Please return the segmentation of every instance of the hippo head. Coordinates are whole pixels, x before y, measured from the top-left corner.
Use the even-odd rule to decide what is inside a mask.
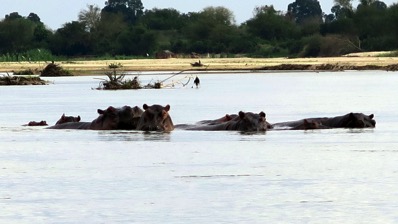
[[[266,115],[263,111],[257,114],[249,112],[243,113],[245,112],[240,111],[239,114],[239,118],[236,129],[240,131],[251,132],[261,131],[265,131],[269,128],[270,124],[266,121]]]
[[[140,108],[136,106],[132,108],[131,107],[127,105],[117,109],[118,110],[119,120],[118,129],[122,129],[129,130],[136,129],[137,125],[138,122],[143,112],[144,111]]]
[[[319,129],[321,125],[322,124],[318,121],[314,120],[310,120],[304,119],[303,122],[303,128],[304,130],[313,129]]]
[[[132,111],[133,117],[141,117],[141,116],[144,111],[140,108],[137,106],[136,106],[132,108]]]
[[[65,123],[70,122],[79,122],[81,120],[80,116],[75,117],[73,116],[65,116],[65,114],[63,114],[60,119],[56,122],[56,125]]]
[[[173,130],[174,126],[171,117],[170,117],[168,112],[170,109],[170,105],[167,105],[164,107],[160,105],[156,105],[148,106],[147,104],[143,104],[143,109],[145,110],[142,114],[138,124],[137,127],[138,130],[149,131],[164,131],[168,132]]]
[[[39,122],[34,121],[30,121],[27,125],[28,126],[47,126],[47,125],[46,121],[43,120]]]
[[[100,114],[98,118],[92,121],[90,129],[101,130],[114,130],[118,128],[119,120],[119,114],[117,109],[111,106],[110,106],[105,110],[98,109],[97,111],[99,115]]]
[[[376,124],[376,122],[377,121],[373,120],[374,116],[373,114],[367,115],[366,115],[362,113],[350,113],[346,115],[345,114],[343,121],[343,123],[344,127],[349,128],[374,128]]]

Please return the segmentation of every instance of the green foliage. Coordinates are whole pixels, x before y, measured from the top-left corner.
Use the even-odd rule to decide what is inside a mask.
[[[293,16],[296,23],[301,24],[305,22],[305,21],[309,19],[318,21],[318,23],[322,23],[322,10],[318,0],[294,0],[296,1],[288,5],[288,12]]]
[[[246,22],[247,30],[251,34],[260,37],[266,40],[283,40],[293,38],[296,34],[298,29],[295,24],[290,21],[288,17],[284,16],[281,12],[277,12],[272,6],[268,7],[257,8],[255,16],[251,19]]]
[[[102,14],[117,14],[122,15],[125,22],[133,24],[137,22],[139,18],[143,15],[143,12],[144,8],[142,3],[141,0],[109,0],[105,2],[105,6],[102,10]]]

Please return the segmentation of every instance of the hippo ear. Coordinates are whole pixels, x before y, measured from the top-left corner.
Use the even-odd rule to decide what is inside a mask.
[[[146,104],[144,104],[143,107],[144,110],[146,110],[150,107]]]
[[[81,117],[79,115],[76,120],[78,123],[81,119]]]
[[[369,117],[371,119],[375,118],[374,117],[374,114],[370,114]]]
[[[261,116],[259,117],[264,117],[265,119],[266,115],[262,110],[259,114]]]
[[[169,111],[170,110],[170,106],[171,105],[167,104],[164,109],[165,111]]]
[[[242,120],[245,116],[245,113],[241,111],[239,112],[239,116]]]
[[[100,114],[104,114],[105,111],[101,109],[97,109],[97,113]]]
[[[115,113],[117,112],[116,108],[112,107],[114,106],[109,106],[106,111],[108,112]]]

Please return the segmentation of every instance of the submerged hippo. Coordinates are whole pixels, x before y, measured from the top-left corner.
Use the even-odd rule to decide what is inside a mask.
[[[31,121],[27,124],[21,125],[24,126],[46,126],[48,125],[46,121],[43,120],[39,122],[35,121]]]
[[[294,127],[289,130],[305,130],[322,129],[326,129],[330,127],[324,126],[321,122],[314,120],[310,120],[304,119],[303,122],[295,127]]]
[[[244,112],[240,111],[236,117],[228,121],[223,122],[216,124],[209,124],[188,126],[184,129],[188,130],[192,130],[215,131],[223,131],[228,130],[236,131],[249,132],[266,131],[271,126],[266,120],[266,115],[264,112],[256,113],[248,112]]]
[[[138,130],[147,131],[163,131],[168,132],[174,130],[174,125],[170,116],[168,112],[169,112],[170,108],[170,105],[167,105],[164,107],[160,105],[156,105],[149,106],[145,103],[143,106],[144,111],[141,116],[140,118],[136,129]]]
[[[63,114],[60,119],[56,122],[56,125],[70,122],[79,122],[81,120],[80,116],[75,117],[73,116],[65,116],[65,114]]]
[[[226,115],[220,118],[212,120],[203,120],[196,123],[199,124],[204,124],[211,125],[220,124],[231,120],[239,116],[236,114],[226,114]]]
[[[374,118],[374,114],[367,115],[360,113],[349,113],[341,116],[332,117],[314,118],[305,118],[309,122],[319,122],[323,127],[330,128],[374,128],[377,122],[372,118]],[[274,127],[279,128],[293,128],[298,126],[304,122],[304,119],[300,120],[287,122],[282,122],[273,124]]]
[[[118,110],[111,106],[104,110],[98,109],[97,111],[99,115],[98,117],[91,122],[71,122],[55,125],[47,128],[52,129],[81,129],[102,130],[114,130],[118,128],[119,121],[119,117]]]

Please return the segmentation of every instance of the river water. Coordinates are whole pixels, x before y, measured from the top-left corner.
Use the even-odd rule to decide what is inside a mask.
[[[398,217],[398,100],[398,73],[377,71],[347,72],[290,72],[199,74],[201,88],[192,88],[192,82],[185,86],[181,85],[183,76],[176,76],[166,81],[174,81],[175,88],[108,91],[95,90],[103,77],[76,77],[48,78],[51,84],[44,86],[0,86],[0,223],[249,223],[398,223]],[[80,116],[85,122],[97,118],[96,109],[110,106],[139,105],[145,104],[171,104],[170,114],[175,124],[190,123],[206,119],[212,119],[240,111],[265,112],[270,123],[286,121],[317,116],[337,116],[352,112],[373,113],[377,122],[376,129],[335,129],[303,131],[270,131],[266,133],[246,134],[235,132],[211,132],[176,130],[170,133],[146,133],[131,131],[52,130],[41,127],[28,127],[20,125],[33,121],[45,120],[53,125],[62,114]],[[140,79],[143,84],[168,78],[169,74],[141,74]]]

